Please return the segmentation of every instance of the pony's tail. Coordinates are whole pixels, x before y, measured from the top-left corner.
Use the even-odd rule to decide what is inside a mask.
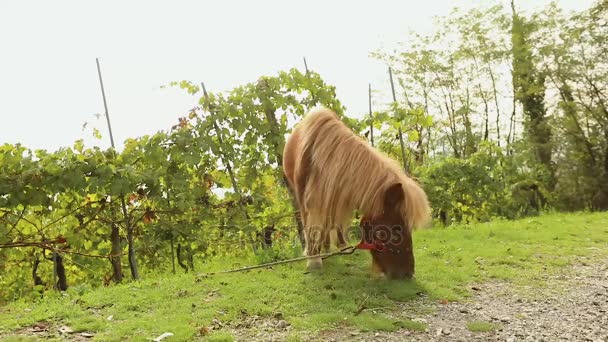
[[[427,195],[419,184],[409,177],[404,177],[404,180],[402,184],[405,196],[404,203],[404,213],[411,231],[418,228],[422,228],[430,222],[431,210]]]

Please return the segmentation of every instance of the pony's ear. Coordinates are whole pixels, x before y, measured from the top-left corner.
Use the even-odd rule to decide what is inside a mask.
[[[385,195],[385,205],[390,207],[395,205],[399,203],[404,200],[404,193],[403,191],[402,184],[398,182],[393,184],[387,188]]]

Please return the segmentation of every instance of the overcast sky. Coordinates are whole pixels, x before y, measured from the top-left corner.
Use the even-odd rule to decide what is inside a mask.
[[[306,56],[310,68],[320,73],[325,81],[336,86],[338,95],[347,108],[347,116],[359,116],[367,111],[367,84],[386,92],[388,85],[387,69],[383,64],[369,57],[370,52],[405,40],[410,29],[425,33],[432,29],[432,16],[449,14],[453,6],[465,8],[491,3],[491,0],[357,1],[318,0],[298,1],[259,0],[255,1],[166,1],[161,5],[152,1],[98,1],[48,1],[0,0],[0,143],[21,143],[32,148],[57,149],[91,134],[81,129],[84,122],[100,129],[105,139],[97,144],[107,148],[109,141],[105,121],[96,120],[94,114],[104,112],[94,58],[100,58],[116,143],[121,146],[124,139],[153,133],[171,127],[197,100],[177,89],[160,89],[161,85],[177,80],[204,81],[211,91],[222,91],[292,67],[303,69],[302,57]],[[557,0],[567,10],[590,7],[592,0]],[[548,0],[518,0],[518,7],[527,10],[543,6]]]

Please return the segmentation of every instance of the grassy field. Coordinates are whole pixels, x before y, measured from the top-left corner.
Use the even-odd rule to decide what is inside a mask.
[[[198,279],[192,274],[158,277],[95,290],[87,290],[85,286],[71,288],[65,295],[48,295],[37,303],[21,301],[0,308],[0,335],[6,340],[26,340],[15,337],[40,321],[55,327],[65,325],[76,331],[83,331],[95,334],[93,339],[106,341],[131,340],[145,340],[169,331],[175,335],[166,341],[211,340],[232,340],[231,331],[214,329],[220,323],[244,321],[254,315],[285,320],[290,326],[289,340],[297,341],[301,334],[336,328],[367,331],[406,329],[425,329],[424,324],[390,314],[399,304],[421,297],[438,301],[459,301],[470,295],[470,284],[498,280],[541,287],[548,274],[560,271],[579,255],[608,255],[608,213],[555,214],[515,221],[497,221],[484,224],[427,229],[415,232],[416,279],[409,282],[389,282],[370,275],[370,255],[364,251],[327,260],[323,272],[306,274],[304,262],[241,273],[227,274]],[[234,260],[224,260],[208,265],[208,270],[232,268]],[[482,331],[494,328],[477,322],[472,322],[468,328],[473,331]],[[361,310],[363,301],[366,308],[382,308],[382,310]],[[238,260],[245,265],[253,260]]]

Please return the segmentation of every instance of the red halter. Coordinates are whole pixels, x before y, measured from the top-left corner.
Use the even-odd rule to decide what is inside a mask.
[[[383,243],[378,241],[374,241],[373,243],[367,243],[363,241],[362,241],[354,248],[358,249],[367,250],[371,250],[384,251],[384,245]]]

